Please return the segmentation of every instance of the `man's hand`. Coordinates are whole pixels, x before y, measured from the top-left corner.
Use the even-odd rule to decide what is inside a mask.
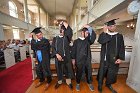
[[[58,61],[62,61],[62,59],[61,55],[57,54],[56,55],[56,56],[58,60]]]
[[[75,59],[72,59],[72,63],[74,67],[75,65]]]
[[[107,33],[108,32],[108,28],[105,24],[103,28],[104,33]]]
[[[32,59],[35,64],[39,64],[38,63],[36,58],[32,58]]]
[[[63,25],[64,25],[66,29],[68,26],[68,24],[66,22],[62,21],[60,22],[60,26]]]
[[[63,24],[65,27],[66,29],[68,26],[69,25],[65,22],[63,22]]]
[[[122,60],[118,59],[115,61],[115,64],[119,64],[122,63]]]
[[[37,40],[39,39],[37,37],[34,33],[32,34],[34,39]]]

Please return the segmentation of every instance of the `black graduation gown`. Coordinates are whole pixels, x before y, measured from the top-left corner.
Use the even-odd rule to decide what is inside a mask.
[[[119,67],[119,64],[115,64],[115,61],[118,59],[124,60],[125,58],[125,51],[124,42],[122,34],[116,33],[118,34],[113,35],[109,35],[109,34],[103,32],[103,33],[100,34],[98,41],[101,45],[101,51],[100,56],[101,54],[100,61],[100,65],[97,77],[98,81],[99,84],[103,84],[103,80],[105,76],[106,78],[106,84],[112,84],[116,82],[117,78],[118,71]]]
[[[87,80],[87,83],[91,83],[92,81],[92,69],[91,65],[92,67],[91,62],[91,52],[90,45],[93,44],[96,38],[96,35],[94,31],[92,31],[92,35],[87,37],[87,38],[83,40],[79,39],[79,38],[74,41],[72,51],[72,59],[75,59],[76,63],[76,79],[77,83],[80,83],[80,80],[82,76],[83,72],[83,70],[85,71]]]
[[[50,45],[49,41],[45,38],[42,38],[41,41],[39,41],[35,42],[37,41],[33,39],[31,42],[31,49],[34,50],[35,53],[36,54],[37,50],[41,50],[42,58],[42,62],[39,62],[38,58],[37,61],[38,59],[37,71],[36,69],[37,73],[37,76],[42,79],[44,79],[44,77],[46,77],[51,76],[50,63]],[[35,54],[36,57],[37,59],[37,54],[36,56]]]
[[[70,49],[70,42],[72,38],[73,32],[72,34],[72,30],[69,25],[66,30],[64,32],[64,37],[61,37],[57,36],[53,38],[52,47],[52,57],[53,55],[56,59],[56,61],[57,61],[56,54],[59,54],[63,57],[64,61],[64,62],[59,62],[60,66],[61,64],[62,63],[63,64],[65,69],[64,70],[65,73],[68,78],[73,78],[74,77],[74,73],[73,72],[71,60]],[[57,71],[58,71],[57,75],[58,73],[58,79],[59,77],[59,76],[62,77],[62,75],[60,76],[60,73],[59,73],[62,68],[59,68],[58,64],[56,64],[57,62],[55,62]]]

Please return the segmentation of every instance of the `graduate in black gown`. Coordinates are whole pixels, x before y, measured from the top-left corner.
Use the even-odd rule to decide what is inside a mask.
[[[50,66],[50,45],[48,39],[47,40],[44,36],[43,38],[43,34],[40,29],[41,29],[40,27],[38,28],[36,28],[31,32],[34,33],[36,37],[33,39],[32,38],[31,45],[31,49],[34,50],[36,58],[38,62],[36,70],[37,75],[40,80],[39,79],[39,83],[37,83],[35,87],[37,88],[38,87],[43,84],[46,78],[47,78],[47,83],[45,87],[45,90],[48,88],[52,80]]]
[[[112,88],[114,87],[110,86],[115,83],[117,79],[118,69],[119,71],[119,65],[122,61],[123,60],[125,59],[125,51],[123,35],[118,33],[118,32],[114,31],[116,30],[115,20],[117,19],[114,19],[105,23],[106,25],[104,27],[104,32],[102,32],[99,36],[98,41],[101,45],[101,50],[100,65],[97,78],[98,80],[98,89],[101,93],[102,91],[102,87],[104,78],[106,77],[106,82],[105,82],[107,87],[113,92],[111,93],[117,93],[117,91]]]
[[[94,88],[92,84],[92,72],[91,57],[91,52],[90,45],[93,44],[96,38],[96,35],[92,28],[93,27],[91,27],[87,25],[85,25],[83,29],[81,31],[81,37],[80,37],[74,41],[72,51],[72,61],[74,65],[75,63],[76,69],[76,84],[77,82],[76,89],[78,91],[80,91],[80,81],[82,77],[82,74],[85,73],[86,75],[87,82],[90,90],[93,91],[94,91]]]
[[[66,82],[70,89],[72,89],[73,88],[71,80],[74,77],[73,72],[71,59],[70,50],[70,42],[72,38],[73,33],[71,27],[65,22],[61,22],[60,25],[60,35],[53,38],[52,47],[52,54],[55,58],[55,65],[56,67],[58,80],[55,86],[55,89],[57,89],[62,83],[64,73],[65,71],[66,81]]]

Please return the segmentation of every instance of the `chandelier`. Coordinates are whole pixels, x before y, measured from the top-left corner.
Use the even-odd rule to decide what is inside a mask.
[[[127,28],[134,29],[135,28],[134,17],[133,15],[133,19],[132,22],[131,22],[127,24]]]
[[[135,25],[132,21],[131,23],[127,24],[127,28],[134,29]]]

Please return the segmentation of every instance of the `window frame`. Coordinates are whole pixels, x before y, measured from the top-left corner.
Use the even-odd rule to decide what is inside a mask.
[[[9,12],[10,16],[17,18],[18,18],[18,13],[16,4],[12,1],[8,1],[9,8]]]

